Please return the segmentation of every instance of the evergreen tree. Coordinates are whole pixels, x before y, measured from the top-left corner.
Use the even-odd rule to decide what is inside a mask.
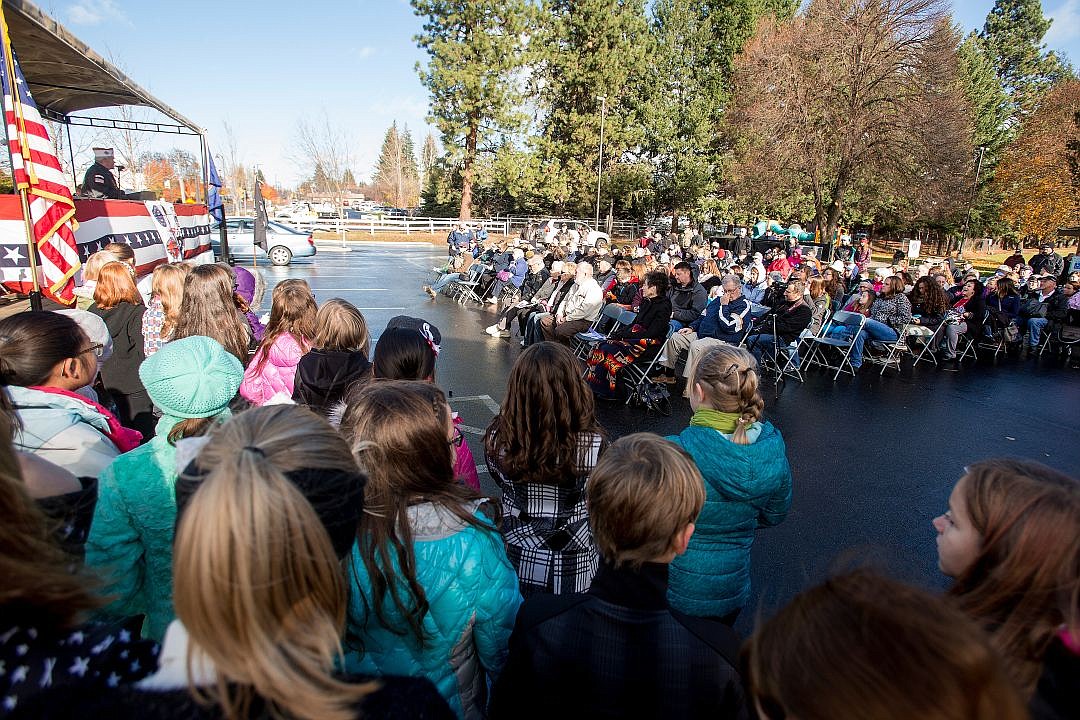
[[[353,173],[350,168],[345,168],[342,178],[342,187],[351,190],[357,188],[357,183]]]
[[[970,33],[958,47],[960,77],[965,97],[971,109],[973,147],[982,149],[982,166],[975,195],[972,201],[969,235],[975,237],[999,232],[1001,196],[993,182],[994,174],[1002,152],[1009,141],[1010,102],[996,74],[995,60],[988,51],[985,40],[976,33]]]
[[[420,78],[431,94],[432,116],[442,136],[443,145],[462,166],[460,219],[470,219],[476,159],[491,138],[520,127],[524,119],[519,111],[522,95],[516,75],[521,66],[531,11],[529,0],[411,0],[414,11],[424,19],[423,32],[415,38],[419,46],[429,54],[428,67],[420,69]]]
[[[644,143],[643,120],[636,86],[644,81],[653,47],[645,11],[645,0],[544,0],[541,15],[543,20],[530,47],[535,68],[533,93],[539,108],[541,171],[542,190],[552,205],[563,211],[589,215],[595,201],[602,106],[598,96],[606,96],[606,115],[604,119],[604,174],[613,171]]]
[[[676,229],[681,212],[700,210],[703,198],[714,190],[721,173],[720,165],[725,150],[715,129],[730,95],[730,84],[735,58],[755,30],[758,19],[765,13],[788,19],[796,9],[797,0],[659,0],[653,5],[655,50],[651,55],[643,116],[647,118],[647,146],[656,169],[655,186],[657,206],[672,213],[672,229]]]
[[[407,197],[403,198],[404,202],[400,207],[415,207],[419,199],[420,185],[420,175],[417,161],[415,145],[410,131],[406,125],[402,134],[403,169],[408,193]]]
[[[996,0],[994,7],[988,15],[981,35],[988,53],[994,60],[997,76],[1010,100],[1010,122],[1013,127],[1033,110],[1042,96],[1060,79],[1071,74],[1071,70],[1051,51],[1047,51],[1042,41],[1052,21],[1044,16],[1040,0]]]
[[[420,162],[420,171],[425,179],[429,172],[437,161],[439,157],[439,149],[436,139],[433,134],[429,132],[426,136],[421,153]]]
[[[403,133],[399,133],[395,121],[387,131],[376,168],[373,181],[377,192],[383,201],[395,207],[413,207],[419,192],[419,185],[416,167],[416,162],[412,147],[412,142],[407,130]]]

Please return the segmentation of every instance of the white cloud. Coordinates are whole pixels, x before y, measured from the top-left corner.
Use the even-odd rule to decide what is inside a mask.
[[[1065,46],[1080,38],[1080,0],[1066,0],[1059,7],[1046,13],[1053,21],[1049,30],[1044,38],[1044,42],[1051,48],[1055,48]]]
[[[78,2],[68,6],[66,14],[68,22],[75,25],[94,26],[106,23],[118,23],[128,27],[134,27],[133,23],[117,5],[115,0],[78,0]]]
[[[376,50],[370,46],[366,46],[359,48],[354,51],[355,56],[359,59],[364,59],[370,57],[375,54]]]

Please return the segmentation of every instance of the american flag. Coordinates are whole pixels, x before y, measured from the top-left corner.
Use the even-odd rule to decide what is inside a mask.
[[[3,52],[0,56],[0,70],[2,74],[3,108],[15,187],[20,191],[25,191],[43,280],[42,287],[43,293],[65,304],[73,303],[74,277],[81,267],[74,232],[77,227],[73,199],[60,163],[56,156],[46,127],[32,98],[10,43],[7,24],[0,9],[0,22],[3,34]],[[11,90],[13,76],[15,91]]]

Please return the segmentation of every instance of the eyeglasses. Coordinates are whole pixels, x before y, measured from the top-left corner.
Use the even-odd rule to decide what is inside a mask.
[[[103,344],[99,343],[95,343],[89,347],[79,351],[76,355],[81,355],[85,353],[93,353],[97,358],[101,358],[104,353],[104,348]]]

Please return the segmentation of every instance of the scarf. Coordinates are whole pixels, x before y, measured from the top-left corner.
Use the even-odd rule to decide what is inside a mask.
[[[728,413],[706,408],[699,408],[693,415],[690,421],[690,426],[699,426],[711,428],[725,434],[733,434],[738,424],[739,414],[735,413]]]
[[[122,454],[138,447],[142,439],[142,435],[138,431],[122,426],[118,418],[103,406],[77,393],[53,387],[37,386],[31,386],[30,389],[36,390],[47,393],[59,395],[78,400],[92,407],[105,418],[109,429],[102,433],[109,438]]]

